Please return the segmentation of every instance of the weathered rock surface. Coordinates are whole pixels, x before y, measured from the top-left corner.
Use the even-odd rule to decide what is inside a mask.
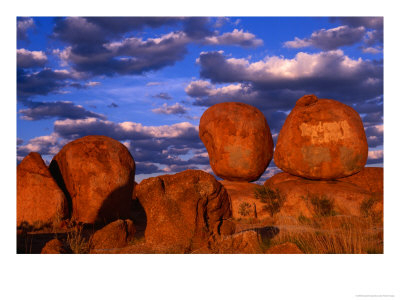
[[[202,247],[212,235],[232,234],[234,230],[234,224],[228,220],[232,217],[231,204],[228,194],[223,186],[210,174],[197,170],[188,170],[174,175],[166,175],[145,179],[135,187],[136,196],[146,212],[147,222],[145,233],[146,244],[152,245],[158,253],[189,253],[198,248]]]
[[[259,235],[256,231],[252,230],[248,230],[242,232],[227,236],[218,237],[212,236],[206,246],[197,250],[192,253],[194,254],[262,254],[263,250],[261,246],[261,239]]]
[[[367,160],[368,152],[368,146],[363,124],[359,115],[353,108],[334,100],[326,99],[319,99],[313,95],[306,95],[298,100],[296,105],[288,116],[279,134],[274,156],[274,161],[277,166],[284,171],[291,174],[311,179],[336,179],[354,174],[362,170]]]
[[[111,138],[103,136],[87,136],[71,142],[64,146],[58,154],[53,159],[50,165],[50,170],[60,186],[68,193],[72,202],[72,217],[77,221],[85,223],[92,223],[107,222],[115,220],[119,218],[128,218],[132,195],[135,171],[135,163],[128,149],[121,143]]]
[[[316,212],[315,207],[311,202],[311,198],[314,196],[320,199],[324,198],[333,202],[333,211],[338,214],[357,216],[361,215],[360,207],[362,202],[375,195],[363,187],[347,181],[338,180],[324,181],[310,180],[285,173],[278,173],[266,181],[264,185],[275,189],[279,189],[285,195],[286,200],[280,212],[281,215],[289,215],[297,217],[301,215],[308,217],[312,217]],[[378,201],[373,209],[380,210],[382,207],[379,202],[383,203],[383,197],[378,197]],[[325,206],[327,204],[325,200]]]
[[[223,180],[224,181],[219,181],[226,189],[230,197],[232,204],[232,215],[235,219],[252,218],[262,218],[268,215],[267,211],[263,210],[263,204],[260,200],[255,198],[254,193],[255,189],[261,185],[245,182],[238,182]],[[241,214],[241,207],[245,203],[249,203],[249,215],[243,215],[243,210]]]
[[[22,161],[17,168],[17,227],[23,222],[30,224],[37,222],[44,224],[57,222],[64,218],[68,217],[68,206],[66,197],[53,178],[39,153],[31,152]]]
[[[224,179],[234,181],[255,181],[261,176],[271,161],[273,154],[273,141],[268,124],[263,114],[256,108],[247,104],[232,102],[226,102],[213,105],[204,112],[200,120],[199,131],[199,135],[206,147],[209,155],[210,164],[215,174]]]
[[[57,239],[53,239],[46,243],[41,252],[41,254],[66,254],[71,253],[71,251],[65,247],[61,241]]]
[[[90,242],[90,246],[91,250],[101,250],[119,248],[126,247],[129,241],[133,240],[136,229],[132,221],[128,219],[127,220],[123,220],[119,219],[107,225],[101,229],[95,232],[91,238]]]
[[[266,251],[267,254],[304,254],[298,247],[296,244],[290,242],[286,242],[286,243],[278,245],[273,246]]]

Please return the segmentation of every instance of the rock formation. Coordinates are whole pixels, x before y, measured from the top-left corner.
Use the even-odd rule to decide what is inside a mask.
[[[200,120],[199,131],[199,135],[206,147],[209,155],[210,164],[215,174],[223,179],[235,181],[255,181],[261,176],[271,161],[273,154],[273,141],[268,124],[263,114],[256,108],[247,104],[232,102],[227,102],[214,105],[206,110],[203,114]]]
[[[361,205],[365,201],[372,197],[376,197],[376,202],[371,209],[378,213],[382,213],[383,195],[374,194],[365,188],[364,184],[357,184],[349,179],[349,177],[337,180],[321,181],[311,180],[291,175],[287,173],[278,173],[266,181],[264,185],[275,189],[279,189],[285,196],[286,200],[281,210],[281,214],[296,216],[302,215],[308,217],[318,214],[318,209],[323,209],[328,213],[333,212],[338,214],[358,216],[362,215]]]
[[[291,174],[311,179],[320,179],[329,180],[348,176],[357,173],[363,169],[367,160],[368,152],[368,146],[363,124],[359,115],[353,108],[334,100],[320,99],[313,95],[306,95],[298,100],[296,105],[288,116],[279,134],[274,156],[274,161],[277,166],[284,171]]]
[[[145,179],[135,187],[136,196],[146,212],[147,222],[145,233],[145,239],[147,244],[153,245],[155,250],[160,253],[189,253],[198,248],[202,247],[212,235],[230,234],[234,232],[233,224],[229,220],[232,216],[230,199],[224,187],[210,174],[197,170],[189,170],[173,175],[166,175]]]
[[[121,143],[111,138],[103,136],[87,136],[71,142],[64,146],[60,151],[53,159],[50,165],[50,170],[54,177],[70,198],[72,202],[72,218],[79,222],[88,223],[107,222],[115,220],[119,218],[127,218],[130,208],[134,181],[135,169],[135,163],[128,149]]]
[[[55,181],[52,176],[40,155],[35,152],[30,152],[17,167],[17,226],[19,226],[24,222],[29,224],[40,223],[42,224],[58,222],[67,217],[68,217],[68,206],[66,198],[64,194]]]

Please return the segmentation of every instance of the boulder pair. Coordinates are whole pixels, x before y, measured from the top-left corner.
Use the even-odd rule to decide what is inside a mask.
[[[199,134],[207,149],[211,166],[215,174],[224,179],[234,181],[255,181],[260,177],[268,166],[274,153],[274,162],[281,169],[290,174],[310,179],[329,180],[345,177],[357,173],[363,169],[367,160],[368,152],[368,146],[363,124],[359,115],[354,109],[335,100],[317,98],[315,95],[306,95],[298,100],[295,107],[288,116],[279,134],[275,151],[271,134],[267,121],[264,116],[257,108],[243,103],[229,102],[217,104],[206,110],[200,120]]]

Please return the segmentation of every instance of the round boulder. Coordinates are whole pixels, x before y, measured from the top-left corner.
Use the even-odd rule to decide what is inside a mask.
[[[226,102],[213,105],[204,112],[200,120],[199,131],[199,135],[208,151],[210,164],[215,174],[224,179],[234,181],[255,181],[261,176],[271,161],[273,154],[273,142],[269,126],[264,116],[261,111],[254,107],[246,104],[234,102]]]
[[[326,99],[319,99],[314,95],[306,95],[298,100],[294,108],[288,116],[279,134],[274,156],[274,161],[277,166],[284,171],[291,174],[311,179],[322,179],[329,180],[348,176],[356,173],[363,169],[366,163],[368,155],[368,146],[366,136],[361,118],[353,108],[334,100]]]
[[[50,165],[50,170],[59,184],[67,193],[72,203],[72,218],[79,222],[91,224],[109,222],[121,218],[128,218],[131,205],[131,200],[134,182],[135,168],[135,163],[128,149],[121,143],[111,138],[104,136],[87,136],[71,142],[64,146],[60,151],[53,159]]]

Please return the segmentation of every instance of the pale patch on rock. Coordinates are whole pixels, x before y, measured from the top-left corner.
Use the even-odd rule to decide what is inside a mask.
[[[351,129],[347,121],[343,120],[338,122],[320,122],[316,125],[306,123],[302,123],[300,126],[301,132],[301,136],[310,136],[312,144],[321,144],[333,142],[337,142],[342,139],[351,138],[350,128]]]

